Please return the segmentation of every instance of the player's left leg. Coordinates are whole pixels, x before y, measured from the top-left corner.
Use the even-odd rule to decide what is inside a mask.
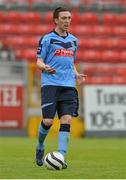
[[[72,116],[70,115],[63,115],[60,119],[60,127],[58,135],[58,150],[64,157],[65,155],[66,154],[69,141],[70,130],[70,126],[72,118]]]
[[[60,127],[58,135],[58,152],[60,152],[64,157],[65,155],[66,154],[69,141],[70,130],[70,126],[72,118],[72,116],[70,115],[63,115],[60,119]],[[67,165],[65,161],[63,168],[64,169],[68,168],[67,167]]]
[[[77,116],[78,114],[78,94],[75,88],[68,88],[64,87],[66,88],[62,88],[62,93],[58,100],[58,110],[57,108],[59,119],[60,117],[60,127],[58,137],[58,150],[64,157],[66,153],[69,141],[70,129],[71,122],[72,120],[72,116]],[[65,168],[68,166],[66,165],[63,167]]]

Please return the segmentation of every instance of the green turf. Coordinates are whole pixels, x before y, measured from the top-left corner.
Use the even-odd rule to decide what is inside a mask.
[[[0,138],[0,178],[7,179],[7,178],[16,179],[20,178],[25,179],[66,179],[103,179],[101,178],[110,179],[126,179],[126,139],[109,139],[105,138],[97,139],[92,138],[90,139],[86,138],[82,139],[71,139],[68,150],[68,153],[66,159],[68,163],[68,169],[59,171],[52,171],[48,170],[44,167],[37,167],[34,162],[35,147],[37,140],[33,138]],[[56,150],[57,144],[56,140],[47,138],[46,143],[46,152]]]

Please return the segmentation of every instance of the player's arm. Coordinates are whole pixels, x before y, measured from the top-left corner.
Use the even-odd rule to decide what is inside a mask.
[[[42,72],[46,72],[51,74],[55,73],[55,69],[44,63],[43,59],[42,58],[38,58],[37,61],[37,66]]]
[[[78,73],[78,72],[75,66],[74,67],[75,77],[78,83],[78,85],[80,85],[84,83],[87,76],[88,75]]]

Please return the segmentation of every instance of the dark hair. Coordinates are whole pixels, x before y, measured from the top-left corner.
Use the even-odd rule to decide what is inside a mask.
[[[64,11],[68,11],[71,12],[68,8],[64,7],[59,7],[55,9],[53,13],[53,19],[58,18],[59,17],[59,13]]]

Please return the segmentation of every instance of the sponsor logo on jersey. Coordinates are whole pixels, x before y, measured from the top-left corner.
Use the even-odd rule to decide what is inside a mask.
[[[61,56],[70,57],[74,57],[74,52],[71,50],[61,49],[57,49],[54,54],[54,56]]]

